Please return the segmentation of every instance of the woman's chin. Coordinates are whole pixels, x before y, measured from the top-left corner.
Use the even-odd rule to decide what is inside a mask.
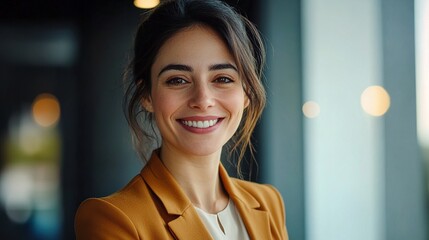
[[[222,146],[221,145],[217,146],[215,146],[212,144],[185,144],[185,145],[178,148],[185,155],[197,157],[207,157],[215,155],[219,155],[219,157],[222,150]]]

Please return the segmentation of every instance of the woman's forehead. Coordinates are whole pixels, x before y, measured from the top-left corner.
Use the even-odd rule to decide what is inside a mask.
[[[183,64],[196,67],[200,65],[207,67],[217,64],[230,64],[236,66],[234,58],[221,36],[211,28],[204,25],[199,25],[180,30],[172,36],[161,46],[155,59],[152,68],[154,70],[168,64]]]

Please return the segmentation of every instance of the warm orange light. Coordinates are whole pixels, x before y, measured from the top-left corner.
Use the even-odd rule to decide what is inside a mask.
[[[53,95],[44,93],[37,96],[33,103],[32,110],[33,117],[36,123],[43,127],[48,127],[56,125],[60,118],[60,106],[57,98]]]
[[[134,4],[136,7],[144,9],[148,9],[156,7],[160,2],[160,0],[134,0]]]
[[[302,110],[304,115],[308,118],[316,118],[320,113],[320,107],[318,103],[313,101],[307,101],[307,102],[303,104]]]
[[[368,114],[374,116],[381,116],[385,114],[389,108],[390,106],[390,97],[388,93],[383,87],[379,86],[370,86],[364,90],[361,96],[361,105],[364,111]]]

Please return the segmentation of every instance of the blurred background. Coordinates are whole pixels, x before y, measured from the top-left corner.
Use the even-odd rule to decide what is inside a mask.
[[[282,193],[286,206],[288,232],[292,240],[364,240],[428,239],[429,103],[429,0],[267,0],[263,1],[229,0],[230,4],[257,24],[265,39],[268,53],[265,81],[268,93],[268,104],[255,135],[259,168],[252,180],[275,185]],[[0,8],[0,239],[74,239],[73,224],[75,211],[82,199],[107,195],[123,187],[144,166],[132,148],[127,124],[122,112],[122,72],[128,61],[135,30],[144,8],[131,0],[95,0],[31,1],[1,0]]]

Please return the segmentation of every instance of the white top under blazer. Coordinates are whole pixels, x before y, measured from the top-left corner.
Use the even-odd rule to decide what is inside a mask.
[[[211,235],[215,240],[250,240],[247,231],[239,214],[237,211],[233,201],[229,200],[228,206],[217,214],[212,214],[208,213],[201,209],[195,206],[195,208],[202,221]]]

